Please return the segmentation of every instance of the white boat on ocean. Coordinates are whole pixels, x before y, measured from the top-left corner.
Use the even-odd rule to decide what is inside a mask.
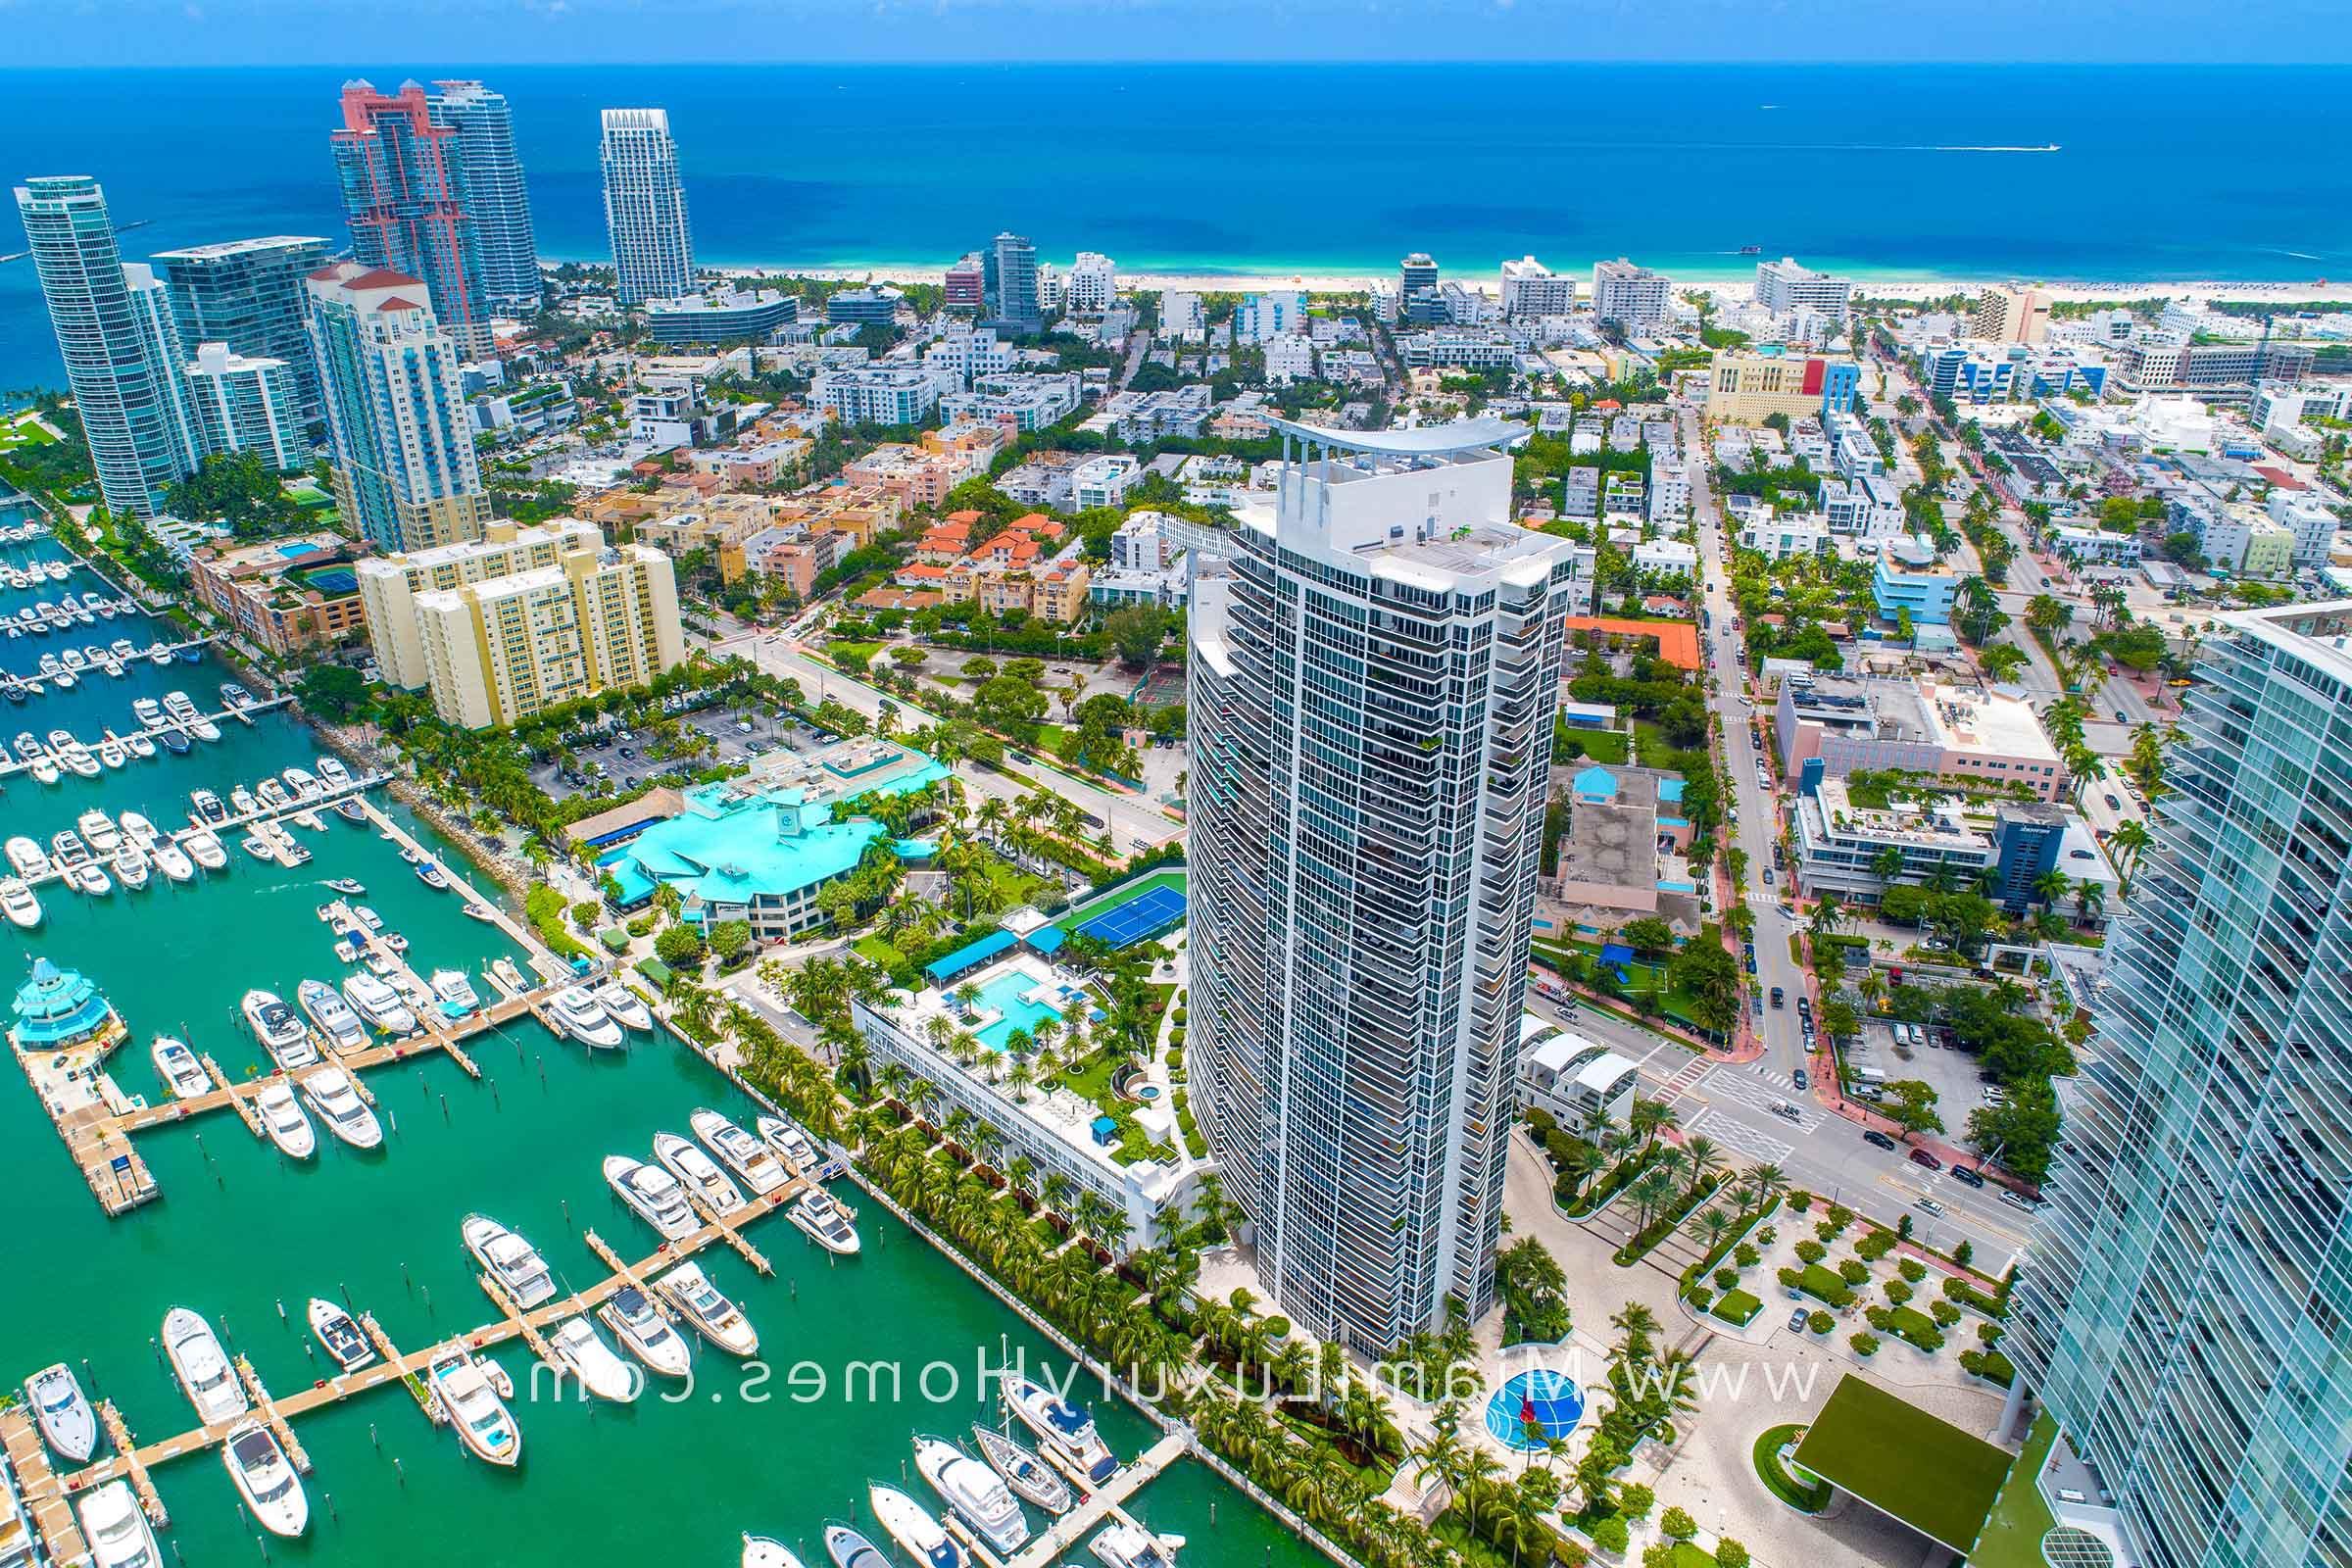
[[[75,1505],[83,1537],[89,1548],[91,1568],[160,1568],[163,1560],[156,1539],[127,1481],[108,1481],[82,1496]]]
[[[831,1523],[824,1527],[822,1537],[827,1556],[836,1568],[892,1568],[890,1561],[866,1537],[846,1525]]]
[[[297,1000],[303,1011],[335,1052],[362,1050],[368,1044],[367,1029],[361,1017],[331,984],[307,977],[298,985]]]
[[[198,866],[208,871],[224,869],[226,862],[225,852],[217,836],[207,828],[190,832],[180,845]]]
[[[199,1314],[185,1307],[172,1307],[163,1319],[162,1346],[178,1382],[204,1424],[228,1420],[249,1410],[249,1401],[213,1329]]]
[[[547,1339],[557,1357],[592,1396],[613,1402],[633,1403],[642,1388],[642,1376],[602,1341],[587,1316],[573,1316],[549,1331]]]
[[[1055,1516],[1067,1512],[1075,1500],[1064,1479],[1027,1448],[1007,1436],[976,1422],[971,1430],[983,1457],[1016,1495]]]
[[[122,835],[116,823],[103,811],[92,808],[82,812],[75,821],[76,829],[93,854],[101,857],[110,856],[118,849],[122,841]]]
[[[316,1066],[321,1060],[308,1029],[292,1007],[275,994],[256,988],[245,993],[240,1003],[240,1011],[254,1035],[280,1068],[290,1071]]]
[[[607,1182],[624,1202],[667,1241],[680,1241],[693,1234],[701,1223],[689,1204],[684,1189],[668,1171],[616,1153],[606,1157],[602,1167]]]
[[[558,993],[549,1003],[550,1013],[564,1033],[577,1042],[593,1049],[616,1049],[623,1044],[622,1031],[585,988],[574,986]]]
[[[656,1281],[655,1286],[710,1343],[737,1357],[749,1357],[758,1353],[758,1335],[740,1309],[713,1286],[697,1264],[688,1260]]]
[[[1104,1568],[1175,1568],[1174,1549],[1184,1544],[1183,1536],[1155,1534],[1121,1520],[1101,1531],[1089,1544],[1089,1550]]]
[[[479,1009],[479,998],[467,975],[463,969],[443,968],[433,971],[429,984],[444,1013],[462,1018]]]
[[[383,1138],[381,1124],[371,1108],[361,1099],[351,1078],[340,1066],[325,1066],[306,1075],[299,1081],[305,1100],[333,1135],[354,1149],[370,1150],[380,1147]]]
[[[1025,1377],[1005,1374],[1001,1377],[1001,1392],[1007,1406],[1050,1451],[1077,1466],[1095,1486],[1102,1486],[1118,1468],[1114,1456],[1101,1438],[1091,1417],[1044,1385]]]
[[[21,929],[33,929],[42,922],[42,910],[36,895],[21,878],[12,876],[0,881],[0,911],[4,911],[10,922]]]
[[[191,1099],[212,1092],[215,1087],[195,1054],[187,1044],[173,1037],[158,1035],[151,1046],[151,1057],[161,1077],[176,1099]]]
[[[473,1357],[463,1349],[453,1349],[430,1363],[426,1378],[427,1386],[439,1399],[461,1444],[477,1458],[502,1467],[513,1467],[520,1457],[519,1430],[508,1409]]]
[[[143,889],[149,884],[151,873],[151,862],[135,844],[125,840],[117,847],[112,862],[117,876],[125,888],[134,891]]]
[[[356,1319],[338,1303],[319,1298],[312,1298],[307,1306],[308,1323],[320,1345],[345,1372],[354,1370],[373,1360],[376,1352]]]
[[[268,1084],[254,1098],[254,1105],[265,1132],[281,1152],[291,1158],[307,1159],[316,1152],[316,1134],[293,1090],[281,1081]]]
[[[49,856],[34,839],[24,835],[13,835],[6,840],[5,854],[11,867],[19,876],[26,878],[40,878],[51,874],[52,864]]]
[[[825,1250],[837,1255],[856,1255],[860,1250],[860,1240],[848,1212],[838,1200],[822,1188],[813,1187],[793,1204],[787,1214],[790,1222]]]
[[[558,1289],[544,1260],[523,1237],[482,1214],[468,1214],[462,1223],[461,1234],[468,1250],[516,1306],[526,1311],[554,1298]]]
[[[780,1156],[795,1174],[810,1176],[821,1162],[813,1147],[799,1127],[779,1116],[764,1115],[758,1118],[756,1124],[760,1138]]]
[[[350,976],[342,982],[342,993],[360,1016],[377,1028],[394,1035],[405,1035],[416,1031],[417,1019],[395,988],[374,974],[363,972]]]
[[[628,1031],[650,1032],[654,1026],[652,1014],[643,999],[617,979],[610,979],[591,992],[595,1000],[608,1015]]]
[[[743,1546],[740,1558],[740,1568],[806,1568],[799,1557],[781,1543],[771,1538],[753,1535],[747,1532],[742,1537]]]
[[[1009,1555],[1029,1539],[1029,1528],[1018,1501],[998,1473],[947,1439],[918,1433],[913,1439],[915,1468],[941,1499],[1000,1555]]]
[[[307,1495],[298,1476],[272,1432],[258,1419],[248,1419],[230,1430],[221,1447],[222,1462],[252,1517],[271,1534],[286,1538],[300,1537],[308,1527]]]
[[[183,885],[193,880],[196,868],[189,856],[179,845],[169,839],[156,844],[152,852],[153,864],[172,882]]]
[[[792,1178],[765,1144],[712,1108],[698,1108],[689,1119],[693,1131],[731,1173],[750,1188],[755,1196],[764,1196],[786,1185]]]
[[[906,1494],[887,1485],[869,1483],[869,1501],[878,1522],[895,1543],[923,1568],[972,1568],[969,1555],[961,1544],[946,1532],[937,1519]]]
[[[598,1311],[598,1315],[621,1347],[653,1373],[668,1377],[686,1377],[691,1369],[691,1350],[687,1342],[673,1330],[649,1298],[634,1286],[624,1285]]]
[[[75,1463],[87,1462],[96,1445],[97,1424],[93,1408],[74,1373],[61,1361],[32,1374],[24,1385],[26,1399],[42,1435],[53,1450]]]
[[[704,1150],[690,1140],[668,1132],[656,1133],[652,1144],[657,1160],[690,1196],[700,1199],[704,1206],[723,1219],[747,1207],[742,1192]]]

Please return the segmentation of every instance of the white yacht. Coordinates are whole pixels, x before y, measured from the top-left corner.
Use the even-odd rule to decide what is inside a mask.
[[[680,1241],[693,1234],[700,1224],[676,1179],[661,1168],[617,1154],[607,1156],[602,1167],[608,1182],[624,1202],[667,1241]]]
[[[31,760],[29,769],[36,782],[45,786],[59,784],[62,775],[57,762],[46,754]]]
[[[373,974],[362,972],[351,976],[342,982],[343,993],[355,1010],[369,1023],[390,1034],[407,1035],[416,1028],[416,1016],[394,987]]]
[[[691,1364],[690,1348],[636,1286],[623,1285],[598,1311],[598,1315],[619,1344],[651,1372],[667,1377],[687,1377]]]
[[[263,778],[255,787],[261,803],[272,809],[282,809],[292,804],[292,796],[276,777]]]
[[[891,1568],[890,1561],[862,1534],[845,1525],[834,1523],[825,1526],[822,1536],[827,1555],[835,1568]]]
[[[227,810],[217,792],[200,788],[191,792],[192,822],[204,826],[217,826],[226,821]]]
[[[110,895],[114,885],[105,870],[94,861],[84,860],[69,869],[65,877],[69,884],[86,895],[100,897]]]
[[[720,1113],[708,1108],[698,1108],[689,1119],[693,1131],[736,1178],[749,1186],[755,1196],[764,1196],[781,1188],[792,1179],[771,1151],[757,1138]]]
[[[241,1012],[250,1029],[280,1068],[292,1071],[317,1065],[320,1061],[316,1045],[301,1018],[282,999],[270,992],[257,989],[246,992],[240,1002]]]
[[[132,758],[144,760],[153,759],[159,754],[155,741],[143,731],[135,731],[121,738],[121,743]]]
[[[740,1358],[758,1354],[758,1335],[737,1306],[714,1287],[696,1263],[688,1260],[656,1281],[656,1287],[711,1345]]]
[[[742,1192],[700,1147],[685,1138],[663,1131],[655,1135],[652,1146],[658,1162],[690,1194],[700,1199],[705,1207],[723,1219],[747,1206]]]
[[[158,1035],[151,1046],[151,1058],[163,1080],[176,1099],[193,1099],[212,1092],[215,1086],[193,1051],[186,1043],[173,1037]]]
[[[234,814],[241,817],[253,814],[261,808],[261,804],[251,791],[241,784],[232,788],[230,799],[230,808]]]
[[[250,1403],[213,1329],[198,1313],[184,1307],[172,1307],[163,1320],[163,1348],[181,1387],[203,1422],[209,1425],[246,1413]]]
[[[918,1434],[913,1440],[915,1469],[944,1502],[1000,1554],[1010,1554],[1026,1542],[1030,1532],[1018,1501],[993,1469],[942,1437]]]
[[[758,1118],[756,1123],[760,1136],[786,1163],[796,1174],[808,1175],[812,1173],[821,1162],[813,1147],[799,1127],[781,1117],[764,1115]]]
[[[119,819],[122,836],[144,851],[151,851],[159,841],[161,837],[151,820],[135,810],[124,810]]]
[[[312,1298],[307,1306],[307,1318],[315,1337],[344,1371],[352,1371],[374,1359],[376,1352],[359,1324],[344,1307],[325,1298]]]
[[[163,1560],[157,1541],[127,1481],[116,1480],[105,1483],[82,1496],[75,1505],[92,1568],[161,1568]]]
[[[318,776],[327,786],[337,788],[345,787],[352,781],[349,769],[340,758],[330,755],[323,755],[318,758]]]
[[[869,1500],[877,1520],[894,1542],[923,1568],[972,1568],[965,1548],[944,1530],[938,1521],[909,1495],[890,1486],[869,1483]]]
[[[1078,1467],[1095,1486],[1101,1486],[1117,1470],[1116,1460],[1099,1435],[1091,1417],[1047,1387],[1028,1378],[1007,1374],[1001,1378],[1002,1395],[1011,1412],[1027,1426],[1050,1451]]]
[[[322,793],[317,776],[302,767],[288,767],[282,771],[281,775],[289,792],[296,800],[307,800]]]
[[[427,1373],[427,1386],[440,1401],[461,1444],[477,1458],[509,1468],[517,1462],[520,1449],[519,1432],[510,1412],[472,1356],[463,1349],[453,1349],[431,1363]]]
[[[554,1298],[558,1289],[543,1259],[523,1237],[479,1213],[467,1215],[462,1223],[462,1234],[466,1247],[518,1308],[526,1311]]]
[[[21,877],[35,879],[49,875],[52,868],[50,859],[37,841],[24,835],[16,835],[6,839],[5,855],[13,870]]]
[[[781,1543],[769,1537],[755,1536],[747,1532],[742,1537],[743,1544],[739,1568],[806,1568],[799,1557]]]
[[[132,704],[134,715],[145,729],[152,731],[163,728],[167,722],[161,706],[154,698],[138,698]]]
[[[4,911],[10,922],[21,929],[30,929],[38,926],[42,919],[42,910],[36,895],[21,878],[12,876],[0,880],[0,911]]]
[[[826,1250],[837,1255],[855,1255],[860,1250],[860,1240],[846,1208],[822,1188],[812,1187],[787,1211],[790,1222]]]
[[[188,856],[199,866],[208,871],[224,869],[226,862],[225,852],[217,836],[208,829],[192,831],[180,844]]]
[[[1130,1523],[1118,1521],[1100,1532],[1089,1544],[1089,1550],[1104,1568],[1175,1568],[1174,1548],[1183,1544],[1184,1537],[1171,1535],[1155,1535]]]
[[[155,867],[173,883],[185,884],[193,880],[196,869],[187,853],[176,843],[167,839],[157,844],[152,851],[152,859]]]
[[[461,1017],[475,1011],[479,1006],[479,998],[467,975],[463,969],[443,968],[434,970],[430,978],[430,986],[445,1014]]]
[[[221,1447],[222,1461],[252,1517],[265,1529],[281,1538],[299,1537],[307,1528],[309,1517],[306,1493],[296,1472],[270,1430],[257,1419],[248,1419],[230,1430]]]
[[[119,770],[126,764],[128,758],[126,750],[112,732],[108,731],[94,750],[103,766],[111,770]]]
[[[116,874],[125,888],[135,891],[145,888],[150,880],[151,862],[136,845],[126,840],[120,844],[113,858],[113,864]]]
[[[576,1041],[593,1049],[616,1049],[624,1043],[620,1026],[611,1018],[585,988],[574,986],[558,993],[549,1003],[550,1013],[562,1030]]]
[[[101,770],[100,764],[90,751],[77,740],[73,740],[56,755],[59,765],[82,778],[93,778],[98,776]]]
[[[302,1010],[334,1051],[343,1052],[363,1049],[369,1043],[366,1027],[360,1016],[331,984],[314,979],[305,979],[298,985],[297,1000]]]
[[[112,855],[122,842],[122,836],[116,823],[103,811],[93,808],[84,811],[77,817],[75,825],[81,838],[95,855],[102,857]]]
[[[268,1084],[254,1098],[253,1103],[267,1135],[277,1148],[290,1158],[308,1159],[317,1150],[315,1130],[291,1088],[282,1081]]]
[[[96,1446],[97,1426],[93,1408],[70,1367],[60,1361],[35,1373],[24,1382],[25,1397],[45,1440],[54,1451],[77,1464],[88,1460]]]
[[[332,1134],[354,1149],[372,1150],[382,1144],[382,1127],[373,1110],[361,1099],[349,1075],[340,1067],[326,1066],[310,1073],[299,1081],[305,1099]]]
[[[1056,1516],[1068,1511],[1075,1500],[1065,1480],[1030,1450],[1007,1436],[977,1422],[971,1430],[983,1457],[1017,1496]]]
[[[609,979],[591,993],[598,1004],[609,1016],[627,1030],[642,1032],[652,1031],[654,1024],[652,1015],[644,1000],[617,979]]]
[[[587,1317],[574,1315],[548,1332],[547,1339],[557,1357],[590,1396],[612,1402],[634,1402],[642,1387],[642,1376],[605,1344]]]

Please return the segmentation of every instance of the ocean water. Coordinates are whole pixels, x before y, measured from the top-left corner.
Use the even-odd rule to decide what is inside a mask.
[[[1747,273],[1742,245],[1871,275],[2072,279],[2298,279],[2352,272],[2352,167],[2338,152],[2351,68],[1601,66],[1597,65],[469,67],[352,65],[387,90],[403,79],[478,74],[512,99],[543,257],[607,255],[597,170],[598,109],[631,104],[666,107],[680,148],[700,260],[712,264],[944,266],[1005,227],[1030,234],[1051,261],[1100,249],[1132,270],[1376,272],[1422,249],[1450,270],[1490,275],[1500,259],[1532,252],[1564,269],[1622,253],[1693,278]],[[132,260],[159,249],[279,231],[344,237],[327,148],[341,74],[310,68],[0,73],[0,173],[88,172],[105,182]],[[60,376],[28,263],[0,264],[0,388]],[[19,246],[13,215],[0,222],[0,247]]]
[[[182,1304],[203,1313],[281,1397],[325,1372],[303,1318],[314,1294],[372,1310],[404,1350],[434,1344],[495,1319],[458,1237],[462,1216],[479,1209],[523,1232],[564,1282],[584,1286],[603,1272],[581,1238],[591,1228],[634,1260],[651,1254],[657,1239],[602,1182],[604,1153],[650,1157],[651,1137],[708,1104],[747,1122],[756,1108],[698,1057],[661,1036],[593,1054],[524,1020],[467,1042],[481,1082],[438,1055],[366,1074],[388,1129],[382,1149],[360,1154],[319,1132],[316,1157],[290,1163],[222,1111],[135,1136],[164,1196],[114,1221],[98,1209],[14,1061],[0,1058],[0,1178],[16,1217],[0,1302],[0,1390],[63,1359],[149,1444],[192,1429],[197,1420],[153,1346],[166,1311]],[[513,1472],[477,1464],[390,1384],[297,1419],[312,1461],[309,1534],[260,1543],[214,1450],[183,1454],[154,1471],[172,1519],[163,1546],[172,1564],[331,1563],[346,1568],[443,1563],[530,1568],[581,1563],[732,1566],[747,1529],[797,1544],[809,1568],[823,1568],[820,1526],[836,1516],[872,1526],[864,1484],[900,1480],[915,1429],[959,1437],[990,1414],[978,1371],[1009,1354],[1061,1375],[1051,1347],[879,1205],[863,1205],[861,1256],[835,1262],[776,1216],[750,1233],[777,1269],[766,1279],[723,1248],[698,1259],[758,1329],[771,1380],[748,1386],[733,1359],[698,1346],[696,1386],[656,1385],[634,1405],[585,1404],[530,1383],[531,1355],[519,1343],[492,1350],[516,1382],[523,1457]],[[39,956],[91,976],[131,1033],[109,1066],[122,1088],[160,1102],[166,1092],[147,1054],[156,1033],[184,1037],[238,1078],[264,1059],[234,1011],[248,986],[292,997],[301,978],[341,976],[316,908],[327,878],[356,877],[418,969],[458,964],[477,975],[511,944],[416,879],[389,843],[329,813],[319,834],[292,828],[316,858],[296,870],[255,860],[229,840],[226,870],[96,900],[45,889],[40,929],[7,932],[0,989],[11,994]],[[192,751],[45,787],[21,774],[0,786],[0,822],[43,839],[93,806],[179,827],[192,788],[228,789],[315,757],[309,731],[279,711]],[[1143,1488],[1133,1509],[1153,1527],[1190,1537],[1194,1565],[1306,1568],[1320,1559],[1216,1476],[1187,1461]],[[179,686],[206,708],[228,670],[210,658],[0,707],[0,729],[122,730],[134,697]],[[0,640],[0,669],[28,670],[62,641],[151,640],[156,627],[136,616],[41,639]],[[1106,1441],[1125,1458],[1153,1437],[1141,1414],[1088,1393]],[[853,1359],[897,1364],[904,1383],[850,1380]],[[0,549],[0,561],[57,556],[47,540]],[[57,595],[0,589],[0,612]],[[103,586],[77,571],[75,593]]]

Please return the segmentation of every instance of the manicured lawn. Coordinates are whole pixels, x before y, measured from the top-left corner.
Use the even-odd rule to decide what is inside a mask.
[[[1801,1484],[1788,1469],[1779,1456],[1780,1446],[1795,1438],[1802,1428],[1794,1423],[1769,1429],[1758,1437],[1752,1450],[1752,1460],[1759,1477],[1770,1491],[1783,1501],[1807,1513],[1818,1513],[1830,1503],[1833,1489],[1822,1483]]]
[[[1596,731],[1570,726],[1565,733],[1581,745],[1583,758],[1592,761],[1621,766],[1628,761],[1631,750],[1630,737],[1625,731]]]
[[[884,645],[877,641],[856,641],[845,639],[835,639],[826,644],[826,654],[837,662],[862,667],[869,664]]]
[[[2044,1568],[2041,1541],[2057,1524],[2035,1481],[2059,1431],[2054,1417],[2046,1410],[2036,1417],[2018,1462],[2012,1470],[1968,1558],[1974,1568]]]
[[[1924,1349],[1936,1345],[1937,1337],[1941,1332],[1930,1317],[1912,1307],[1906,1305],[1887,1308],[1889,1329],[1894,1333]]]
[[[56,438],[38,423],[36,415],[28,412],[0,424],[0,452],[30,446],[52,444]]]
[[[1839,1304],[1850,1298],[1852,1292],[1837,1272],[1821,1264],[1811,1264],[1801,1269],[1797,1289],[1829,1304]]]
[[[1795,1456],[1796,1463],[1834,1486],[1853,1494],[1956,1552],[1966,1552],[1984,1526],[2010,1467],[2011,1456],[2005,1451],[1915,1406],[1858,1375],[1847,1374],[1814,1421]]]
[[[895,971],[906,963],[906,958],[894,946],[878,934],[870,933],[858,939],[853,945],[853,952],[889,971]]]
[[[1714,1304],[1713,1315],[1737,1326],[1743,1326],[1752,1320],[1761,1308],[1761,1301],[1753,1295],[1738,1288],[1725,1293]]]

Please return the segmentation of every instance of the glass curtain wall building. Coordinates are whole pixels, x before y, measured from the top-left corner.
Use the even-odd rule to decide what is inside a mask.
[[[2139,869],[2130,916],[2109,941],[2097,1032],[2066,1096],[2066,1130],[2004,1346],[2114,1500],[2138,1562],[2150,1568],[2282,1568],[2352,1563],[2352,602],[2230,614],[2203,645],[2158,810],[2158,841]]]
[[[664,109],[608,109],[602,112],[602,165],[606,212],[617,281],[617,300],[624,306],[684,296],[694,291],[695,268],[687,209],[676,151]]]

